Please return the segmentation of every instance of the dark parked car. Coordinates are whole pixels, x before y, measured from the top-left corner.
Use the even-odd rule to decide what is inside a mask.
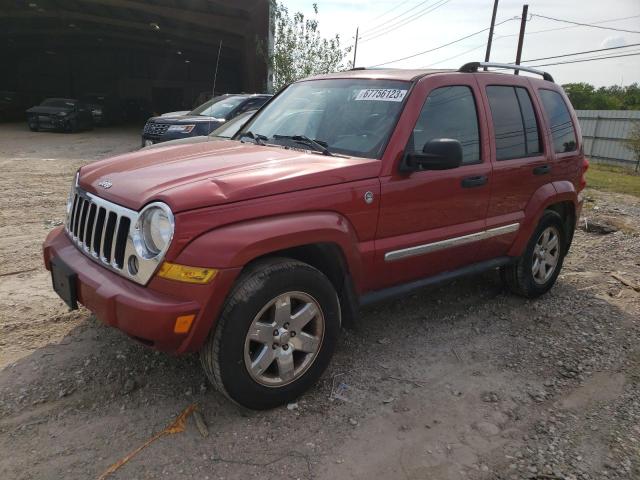
[[[26,111],[28,126],[32,131],[45,130],[60,130],[68,132],[74,132],[83,129],[91,129],[93,126],[93,120],[91,112],[87,105],[75,99],[55,98],[51,98],[43,101],[40,105],[32,107]]]
[[[207,135],[228,121],[242,113],[260,108],[271,96],[266,94],[229,94],[216,97],[206,102],[187,114],[170,117],[161,116],[150,118],[145,125],[142,135],[142,146],[147,146],[156,143],[183,138]]]
[[[256,110],[251,110],[238,115],[219,127],[207,136],[199,136],[183,138],[154,144],[143,147],[145,149],[151,149],[169,146],[173,146],[197,143],[201,143],[214,141],[227,140],[231,139],[236,133],[240,131],[253,115],[255,114]]]
[[[125,115],[125,111],[123,103],[116,97],[103,94],[87,94],[80,98],[80,101],[88,106],[92,115],[94,125],[99,126],[115,125],[123,122]]]

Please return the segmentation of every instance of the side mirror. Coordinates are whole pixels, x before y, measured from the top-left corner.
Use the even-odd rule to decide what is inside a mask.
[[[400,171],[409,172],[423,170],[445,170],[459,167],[462,163],[463,156],[462,145],[458,140],[445,138],[433,139],[424,145],[422,153],[415,152],[406,154],[401,165]]]

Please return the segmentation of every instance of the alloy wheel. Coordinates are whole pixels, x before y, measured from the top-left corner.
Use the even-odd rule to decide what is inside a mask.
[[[532,269],[533,279],[537,284],[542,285],[546,283],[552,276],[556,269],[560,259],[560,253],[559,232],[555,226],[550,226],[542,231],[534,247]]]
[[[256,382],[268,387],[281,387],[290,383],[301,377],[313,363],[320,349],[324,336],[325,322],[321,307],[315,299],[306,293],[296,291],[283,293],[267,303],[254,318],[246,335],[244,349],[245,365],[249,374]]]

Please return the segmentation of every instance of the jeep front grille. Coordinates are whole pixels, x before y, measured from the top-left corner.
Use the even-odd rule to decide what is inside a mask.
[[[140,284],[146,284],[162,261],[162,257],[151,259],[140,257],[136,251],[131,233],[133,228],[137,228],[138,212],[126,208],[98,197],[75,187],[73,193],[73,203],[66,222],[65,229],[68,235],[75,244],[84,254],[113,271]],[[133,272],[128,268],[127,262],[132,255],[137,257],[137,271]]]

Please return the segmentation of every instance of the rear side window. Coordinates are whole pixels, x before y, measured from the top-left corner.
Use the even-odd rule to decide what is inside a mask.
[[[508,86],[488,86],[486,90],[491,110],[493,122],[496,147],[496,160],[505,160],[530,156],[540,154],[542,150],[538,126],[530,96],[525,88]]]
[[[463,149],[463,164],[480,163],[480,149],[477,110],[471,89],[466,86],[451,86],[438,88],[432,91],[427,98],[414,128],[412,137],[413,143],[413,150],[421,152],[425,144],[431,140],[441,138],[447,138],[459,140]]]
[[[577,144],[573,122],[568,109],[561,95],[556,91],[541,89],[539,91],[543,106],[550,123],[550,128],[552,135],[554,150],[557,153],[576,151]]]

